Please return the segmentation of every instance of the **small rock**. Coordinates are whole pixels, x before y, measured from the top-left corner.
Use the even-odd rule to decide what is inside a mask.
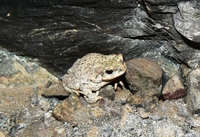
[[[187,94],[182,82],[180,77],[178,75],[174,75],[171,79],[169,79],[164,88],[162,92],[164,99],[170,100],[175,99],[177,99],[183,97]]]
[[[55,130],[53,134],[53,137],[66,137],[67,136],[66,131],[66,129],[64,128],[57,128],[59,127],[55,128]]]
[[[53,112],[53,116],[60,121],[64,122],[68,122],[74,125],[75,124],[76,126],[77,122],[76,120],[75,122],[75,116],[76,110],[77,110],[83,106],[81,102],[80,101],[79,97],[74,93],[71,94],[71,95],[60,104],[54,108]]]
[[[49,121],[53,118],[52,115],[52,111],[50,111],[44,114],[44,123],[47,125],[49,125]]]
[[[62,85],[62,82],[58,82],[57,84],[54,84],[50,86],[43,91],[42,95],[46,97],[52,97],[61,96],[66,96],[67,97],[71,94],[67,91],[66,91]]]
[[[61,131],[57,129],[65,129],[64,125],[60,122],[55,120],[55,119],[48,124],[50,125],[47,125],[43,122],[40,120],[32,122],[28,125],[26,127],[24,130],[19,131],[12,136],[14,137],[66,137],[66,130],[61,130]],[[47,131],[49,132],[44,132]],[[62,134],[59,133],[61,132]]]
[[[149,113],[147,112],[146,111],[144,108],[138,108],[137,110],[140,116],[140,117],[144,119],[149,117]]]
[[[34,86],[32,95],[30,96],[31,106],[32,107],[37,106],[39,102],[38,97],[39,99],[38,91],[38,87],[36,86]]]
[[[156,116],[161,118],[161,119],[165,118],[169,118],[171,122],[172,122],[176,125],[184,125],[187,117],[191,117],[191,114],[187,108],[185,103],[183,101],[179,100],[175,100],[171,101],[167,100],[163,102],[159,102],[161,103],[155,108],[151,111],[151,113],[150,118],[154,116],[154,117]]]
[[[116,93],[114,101],[117,102],[118,102],[122,104],[124,104],[128,102],[129,100],[130,102],[130,97],[132,94],[130,91],[124,88],[125,89],[118,88]]]
[[[87,137],[100,137],[99,132],[99,131],[98,127],[94,127],[88,132]]]
[[[44,112],[47,112],[50,107],[50,103],[44,99],[41,99],[39,102],[39,104],[42,110],[44,110]]]
[[[200,89],[200,68],[197,69],[193,70],[192,70],[187,78],[188,84],[188,94],[186,98],[186,101],[189,109],[195,113],[198,114],[200,113],[200,91],[199,93]]]
[[[153,109],[157,106],[158,103],[159,105],[158,101],[159,101],[158,97],[154,96],[155,97],[143,96],[139,94],[135,94],[131,96],[130,103],[136,105],[136,106],[140,106],[144,107],[147,111],[149,111]]]
[[[155,137],[179,137],[177,136],[181,137],[184,136],[184,132],[180,129],[182,128],[174,124],[169,121],[165,120],[167,121],[164,120],[162,121],[160,121],[152,123],[152,129]]]
[[[99,107],[103,109],[107,114],[112,114],[112,116],[121,116],[121,104],[117,102],[111,101],[105,98],[100,100],[99,101]]]
[[[194,117],[190,117],[190,118],[189,122],[192,127],[200,129],[200,117],[199,116],[195,116],[194,114]]]
[[[125,126],[126,122],[129,118],[129,113],[133,113],[133,110],[131,106],[127,104],[128,105],[125,105],[122,111],[122,116],[120,126],[122,128]]]
[[[106,86],[102,88],[101,88],[99,93],[101,93],[99,95],[105,98],[107,98],[111,100],[114,100],[115,96],[115,91],[112,85],[108,85]]]
[[[106,112],[101,108],[97,107],[93,107],[95,108],[91,108],[91,115],[96,118],[99,118],[104,116]]]

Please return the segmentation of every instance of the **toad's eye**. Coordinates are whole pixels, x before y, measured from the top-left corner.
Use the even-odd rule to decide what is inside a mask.
[[[106,70],[105,72],[108,74],[112,74],[113,72],[113,70]]]

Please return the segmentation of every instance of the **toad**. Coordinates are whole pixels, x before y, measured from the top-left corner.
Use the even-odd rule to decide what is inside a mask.
[[[82,93],[85,99],[88,103],[94,103],[98,101],[98,100],[103,98],[99,95],[99,89],[108,84],[123,74],[124,74],[127,68],[123,59],[123,55],[121,54],[115,54],[105,55],[98,53],[89,53],[76,61],[70,69],[69,69],[67,74],[66,74],[62,77],[63,87],[68,91],[71,93],[74,92],[79,96]]]

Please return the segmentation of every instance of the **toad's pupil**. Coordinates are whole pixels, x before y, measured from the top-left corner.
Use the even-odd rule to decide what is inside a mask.
[[[113,72],[113,70],[106,70],[107,75],[108,74],[112,74]]]

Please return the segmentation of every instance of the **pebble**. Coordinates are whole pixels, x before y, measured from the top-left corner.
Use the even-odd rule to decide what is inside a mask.
[[[124,104],[130,101],[130,97],[132,94],[130,91],[124,88],[125,89],[118,88],[116,93],[114,101],[117,102],[122,103],[120,104]]]
[[[50,103],[44,99],[41,99],[39,102],[39,104],[42,110],[44,110],[44,112],[47,112],[50,107]]]
[[[149,113],[143,108],[138,108],[137,110],[141,118],[145,119],[149,117]]]

